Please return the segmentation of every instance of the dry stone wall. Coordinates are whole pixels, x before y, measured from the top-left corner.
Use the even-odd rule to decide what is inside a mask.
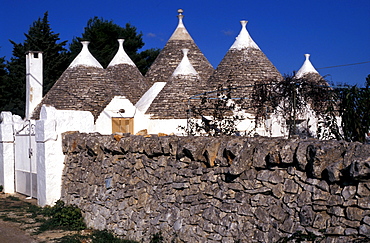
[[[156,233],[161,232],[166,242],[275,242],[308,235],[320,242],[367,242],[370,236],[370,145],[337,141],[301,140],[288,140],[276,138],[213,137],[160,137],[154,136],[148,137],[124,135],[104,136],[97,134],[68,133],[63,135],[63,149],[66,156],[63,177],[62,199],[68,204],[74,204],[81,208],[88,226],[98,229],[107,229],[124,238],[147,242]]]

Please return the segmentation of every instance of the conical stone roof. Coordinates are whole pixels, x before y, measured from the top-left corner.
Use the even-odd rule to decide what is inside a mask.
[[[173,73],[176,68],[179,64],[183,56],[181,50],[184,49],[189,49],[188,57],[190,62],[194,68],[198,73],[202,79],[202,80],[206,81],[210,76],[213,73],[214,69],[195,43],[183,24],[183,19],[184,15],[182,15],[183,10],[179,9],[178,12],[178,18],[179,20],[178,25],[171,37],[166,44],[154,62],[151,66],[146,75],[150,84],[157,82],[166,82]]]
[[[39,119],[40,110],[43,104],[52,106],[61,110],[71,110],[90,111],[96,120],[100,114],[115,96],[126,96],[134,105],[138,100],[147,88],[147,84],[144,78],[131,60],[132,59],[122,58],[126,54],[121,47],[112,61],[107,70],[103,69],[96,59],[91,54],[88,50],[86,41],[84,44],[81,52],[64,72],[54,85],[44,97],[41,102],[36,108],[32,117],[34,119]]]
[[[119,47],[118,51],[106,69],[109,79],[108,78],[109,88],[114,94],[119,95],[123,95],[130,100],[132,104],[135,104],[141,97],[149,87],[145,77],[143,76],[134,63],[129,57],[124,50],[123,45],[124,39],[118,39]]]
[[[209,80],[209,84],[212,89],[217,89],[221,84],[224,88],[230,85],[234,87],[253,85],[259,82],[279,79],[283,78],[276,68],[270,61],[253,40],[249,34],[246,28],[247,21],[241,21],[242,28],[237,38],[226,54]],[[244,96],[249,94],[241,92],[240,95]]]
[[[40,110],[43,104],[52,106],[61,110],[71,110],[90,111],[96,120],[99,115],[109,103],[111,99],[106,93],[107,87],[107,76],[104,69],[85,65],[80,65],[67,68],[54,85],[44,97],[41,102],[36,108],[31,119],[39,119]]]
[[[194,68],[191,64],[187,56],[189,50],[185,49],[183,51],[183,56],[182,60],[169,79],[167,83],[157,96],[153,101],[146,113],[151,115],[151,119],[187,119],[188,98],[196,94],[203,92],[205,88],[202,81],[200,75],[196,72]]]

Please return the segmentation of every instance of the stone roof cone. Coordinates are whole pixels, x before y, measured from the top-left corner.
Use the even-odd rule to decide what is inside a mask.
[[[209,84],[212,89],[217,89],[221,84],[224,88],[231,84],[233,87],[253,85],[259,82],[279,79],[283,78],[276,68],[270,61],[253,40],[249,34],[246,28],[247,21],[241,21],[242,28],[235,41],[226,54],[209,80]],[[248,96],[248,94],[243,92],[239,92],[239,96]]]
[[[129,80],[135,79],[136,82],[134,86],[141,81],[136,76],[141,76],[141,80],[145,79],[138,70],[139,75],[135,75],[136,67],[131,64],[117,62],[115,65],[111,65],[108,70],[103,69],[99,63],[90,53],[87,48],[88,42],[82,42],[83,47],[81,51],[44,97],[41,102],[36,108],[32,117],[34,119],[39,119],[41,107],[43,104],[52,106],[60,110],[69,110],[90,111],[96,120],[105,107],[110,103],[114,96],[125,96],[127,86],[121,84],[121,80]],[[115,71],[122,69],[127,70],[121,74],[121,79],[115,81]],[[123,53],[117,53],[119,57]]]
[[[126,53],[123,47],[124,40],[118,38],[119,48],[115,56],[110,63],[107,68],[107,74],[109,77],[109,86],[111,90],[112,94],[119,95],[123,95],[130,100],[132,104],[136,103],[149,87],[146,79],[141,73],[134,63]]]
[[[187,56],[189,49],[182,49],[183,55],[182,60],[173,73],[164,87],[153,101],[146,113],[152,115],[150,119],[187,119],[188,98],[196,94],[204,92],[204,88],[202,80],[200,76],[191,64]]]
[[[148,78],[148,82],[152,84],[156,82],[167,82],[169,78],[173,73],[176,68],[179,64],[183,57],[181,53],[181,49],[189,49],[188,57],[191,64],[205,82],[215,70],[200,50],[186,29],[183,23],[183,19],[184,17],[182,9],[178,9],[178,25],[174,32],[150,68],[145,76]]]

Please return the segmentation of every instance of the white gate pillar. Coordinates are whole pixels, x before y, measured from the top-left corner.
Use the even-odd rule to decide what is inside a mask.
[[[15,193],[15,175],[14,168],[15,164],[14,147],[14,141],[13,122],[12,113],[4,111],[0,115],[0,172],[0,183],[3,187],[3,191],[6,193]]]
[[[37,155],[36,159],[37,167],[37,197],[39,206],[51,205],[60,198],[61,191],[60,184],[63,165],[63,160],[61,164],[57,155],[58,150],[61,150],[61,143],[58,139],[58,135],[56,131],[56,121],[52,113],[53,109],[51,109],[46,112],[43,106],[40,116],[40,120],[37,120],[35,129],[36,133]]]

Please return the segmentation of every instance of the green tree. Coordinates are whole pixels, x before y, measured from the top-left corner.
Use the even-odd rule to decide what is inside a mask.
[[[50,27],[48,19],[48,12],[45,12],[43,19],[40,18],[32,24],[29,30],[25,35],[26,39],[23,43],[16,43],[10,39],[10,41],[13,45],[13,55],[7,65],[7,68],[9,72],[8,85],[9,88],[5,91],[9,92],[10,99],[1,109],[7,109],[18,115],[24,116],[25,102],[26,72],[26,60],[25,53],[28,51],[43,51],[43,94],[46,94],[69,64],[69,54],[64,47],[68,41],[57,42],[60,41],[59,34],[55,34]]]
[[[4,110],[2,108],[4,107],[7,102],[8,98],[9,100],[8,87],[8,73],[6,67],[5,59],[6,58],[2,57],[0,59],[0,110]]]
[[[70,46],[71,56],[71,61],[78,55],[82,47],[79,41],[86,40],[90,41],[89,49],[93,56],[101,63],[104,68],[106,68],[118,50],[118,44],[117,39],[125,39],[124,48],[126,52],[137,66],[142,73],[145,74],[151,64],[155,59],[159,53],[159,49],[150,49],[137,53],[144,45],[142,38],[142,33],[137,33],[137,29],[129,23],[126,23],[125,27],[122,27],[116,24],[111,21],[105,20],[102,18],[94,17],[89,20],[81,37],[74,38]]]
[[[365,135],[369,132],[370,128],[370,75],[368,75],[366,79],[365,88],[360,88],[356,86],[348,86],[337,88],[336,90],[338,94],[339,104],[339,109],[340,115],[342,119],[341,124],[343,132],[343,138],[347,141],[354,141],[365,142]]]

